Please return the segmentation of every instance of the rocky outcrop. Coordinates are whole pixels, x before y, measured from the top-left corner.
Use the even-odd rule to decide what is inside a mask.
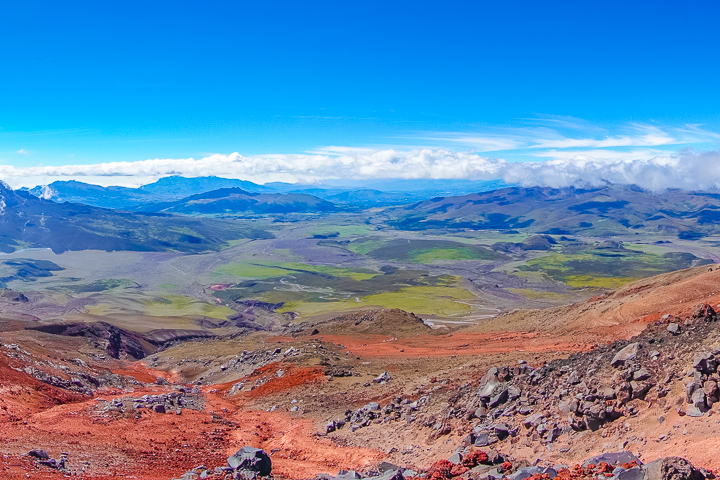
[[[30,329],[52,334],[73,337],[83,337],[89,340],[94,346],[105,349],[110,357],[117,358],[127,356],[136,359],[141,359],[151,352],[152,346],[142,342],[143,338],[141,334],[116,327],[104,322],[95,323],[72,323],[35,326]]]
[[[104,322],[95,323],[72,323],[43,325],[30,327],[30,329],[52,334],[73,337],[83,337],[92,343],[94,347],[105,349],[111,358],[125,358],[129,357],[138,360],[158,351],[182,342],[216,337],[212,334],[201,330],[167,329],[154,330],[142,333],[120,328]]]

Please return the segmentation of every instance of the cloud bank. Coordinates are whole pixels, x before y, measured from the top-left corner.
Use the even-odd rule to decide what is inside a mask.
[[[137,186],[155,181],[161,177],[176,175],[189,177],[214,176],[249,180],[260,183],[272,181],[314,183],[329,179],[457,179],[488,180],[501,179],[526,186],[598,186],[606,183],[633,184],[652,190],[679,188],[690,190],[706,190],[720,188],[720,150],[704,151],[682,150],[672,154],[653,155],[647,151],[640,152],[640,158],[626,158],[594,156],[592,151],[577,153],[572,157],[532,162],[510,162],[469,152],[457,152],[441,149],[420,149],[411,151],[356,149],[345,147],[327,147],[314,154],[246,156],[235,153],[224,155],[218,154],[199,159],[155,159],[133,162],[116,162],[85,165],[43,166],[21,168],[0,164],[0,178],[14,187],[44,185],[56,180],[77,180],[94,184]]]

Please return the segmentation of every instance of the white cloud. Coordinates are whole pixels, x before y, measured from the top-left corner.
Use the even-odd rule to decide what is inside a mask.
[[[686,150],[675,153],[660,153],[651,149],[620,153],[604,151],[563,152],[545,161],[527,162],[508,162],[471,153],[437,149],[421,149],[412,151],[352,149],[331,147],[332,154],[272,155],[246,157],[236,153],[225,155],[218,154],[199,159],[157,159],[134,162],[120,162],[82,165],[49,166],[20,168],[0,164],[0,177],[15,187],[45,185],[55,180],[76,179],[83,182],[110,185],[139,186],[169,175],[180,175],[190,177],[215,175],[220,177],[244,179],[262,183],[273,181],[313,183],[328,179],[370,179],[389,178],[412,179],[472,179],[479,180],[502,179],[510,183],[558,187],[588,185],[598,186],[607,182],[638,185],[651,189],[679,188],[697,190],[720,188],[720,151],[699,152]]]
[[[50,183],[55,180],[72,179],[105,185],[117,185],[136,186],[154,181],[161,177],[172,175],[179,175],[191,177],[215,175],[220,177],[246,179],[262,183],[270,181],[299,182],[312,183],[328,178],[354,178],[359,179],[382,178],[498,178],[503,160],[493,160],[470,153],[461,153],[444,150],[420,150],[405,152],[386,150],[346,149],[344,154],[335,146],[332,154],[269,155],[246,157],[236,153],[228,155],[215,154],[201,159],[156,159],[133,162],[119,162],[84,165],[44,166],[18,168],[8,165],[0,165],[0,177],[14,186],[31,186]]]
[[[56,193],[51,187],[47,185],[43,185],[41,189],[41,193],[40,198],[47,200],[51,200],[56,194]]]
[[[584,155],[579,155],[571,159],[559,159],[533,163],[516,163],[509,166],[502,176],[506,181],[526,185],[540,185],[557,187],[585,185],[598,186],[606,183],[633,184],[652,190],[661,190],[669,188],[679,188],[689,190],[707,190],[720,188],[720,151],[697,152],[689,150],[684,150],[673,154],[636,159],[596,158]]]
[[[552,139],[536,138],[530,148],[600,148],[650,146],[660,146],[681,143],[678,139],[659,128],[654,126],[650,126],[633,124],[629,128],[632,132],[631,134],[618,136],[610,136],[603,138],[569,138],[563,137]]]
[[[716,144],[720,139],[720,134],[703,129],[700,125],[689,124],[678,127],[672,127],[634,123],[615,127],[613,134],[605,129],[571,117],[555,117],[544,116],[534,119],[520,119],[521,123],[526,123],[530,126],[491,127],[479,128],[474,132],[426,132],[403,138],[412,138],[419,141],[431,141],[437,144],[462,145],[480,152],[493,152],[514,151],[520,155],[535,155],[535,151],[575,149],[606,149],[616,151],[630,148],[671,146],[686,147],[704,144]]]
[[[655,157],[668,155],[669,151],[651,148],[638,148],[636,149],[620,151],[609,149],[588,149],[558,150],[556,149],[534,152],[532,157],[560,160],[569,160],[586,157],[605,160],[649,160]]]
[[[16,151],[18,152],[15,153],[22,154],[27,154],[30,152],[28,151],[23,148],[20,149]]]
[[[477,135],[465,133],[453,132],[455,133],[447,133],[416,137],[420,140],[438,142],[450,142],[472,147],[474,150],[482,152],[490,152],[512,150],[520,148],[524,146],[525,142],[519,135],[494,135],[490,134],[484,135]]]

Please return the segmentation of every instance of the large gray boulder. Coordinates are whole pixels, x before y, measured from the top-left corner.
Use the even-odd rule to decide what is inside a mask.
[[[28,456],[29,456],[42,460],[46,460],[50,458],[48,453],[44,450],[40,449],[36,449],[29,451]]]
[[[227,460],[230,467],[236,470],[244,470],[254,472],[261,476],[266,476],[270,474],[272,469],[271,459],[264,450],[255,448],[248,446],[244,446]]]
[[[645,465],[645,480],[703,480],[704,478],[701,472],[697,469],[687,460],[679,457],[668,457],[656,460]]]
[[[612,480],[645,480],[645,470],[641,467],[635,467],[628,469],[621,467],[617,467],[613,472]]]
[[[381,475],[386,473],[390,471],[400,471],[401,469],[400,467],[391,463],[384,461],[378,465],[378,471],[379,471]]]
[[[636,358],[639,348],[639,343],[631,343],[619,351],[614,357],[611,362],[611,365],[616,368],[623,365],[628,361]]]
[[[713,354],[708,352],[700,352],[694,355],[693,364],[694,369],[703,373],[710,374],[715,372],[717,368],[718,364]]]

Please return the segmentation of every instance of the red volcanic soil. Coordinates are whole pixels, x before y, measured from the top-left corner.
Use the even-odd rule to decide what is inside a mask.
[[[130,376],[141,382],[148,383],[155,383],[160,378],[178,383],[181,383],[181,379],[177,377],[177,376],[167,372],[150,368],[142,361],[137,361],[139,362],[128,363],[122,368],[111,369],[111,372],[116,374]]]
[[[243,395],[248,398],[256,398],[265,396],[269,394],[282,392],[303,385],[324,383],[327,379],[324,373],[324,369],[317,367],[303,367],[290,363],[274,362],[255,370],[252,374],[240,379],[214,386],[217,390],[229,391],[233,384],[246,381],[249,385],[258,380],[263,380],[263,383],[254,389]]]
[[[149,383],[153,383],[158,379],[147,373],[132,369],[114,369],[110,371],[115,374],[131,376],[137,380],[142,382]]]
[[[315,435],[316,429],[312,420],[296,418],[280,413],[240,411],[232,417],[237,423],[251,427],[235,431],[232,436],[237,445],[251,445],[272,453],[273,474],[289,478],[311,478],[321,472],[336,474],[339,469],[354,469],[373,461],[379,461],[384,457],[383,453],[369,448],[345,447],[334,444],[329,440]],[[227,453],[231,455],[235,451],[230,449]]]
[[[446,335],[423,335],[398,339],[382,335],[318,335],[311,338],[344,346],[343,350],[362,357],[391,358],[444,357],[454,355],[470,355],[493,354],[522,351],[531,353],[560,351],[569,353],[590,350],[594,345],[581,342],[576,335],[554,336],[533,333],[510,332],[488,333],[459,332]],[[297,340],[290,337],[276,336],[269,341],[290,342]]]
[[[51,386],[40,381],[22,371],[15,370],[24,365],[0,355],[0,424],[4,421],[12,421],[28,412],[35,412],[58,405],[84,401],[88,399],[87,396]]]

